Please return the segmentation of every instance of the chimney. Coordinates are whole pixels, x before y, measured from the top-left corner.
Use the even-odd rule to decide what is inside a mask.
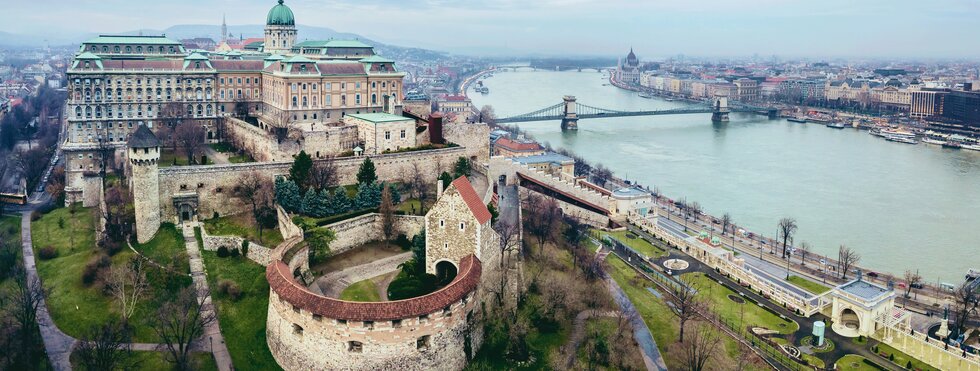
[[[444,191],[444,187],[443,182],[441,179],[437,179],[437,200],[441,197]]]

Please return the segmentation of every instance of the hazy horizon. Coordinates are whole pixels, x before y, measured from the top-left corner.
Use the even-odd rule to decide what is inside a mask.
[[[969,0],[914,1],[910,0],[852,2],[847,0],[805,1],[759,0],[730,1],[714,0],[646,2],[615,0],[544,0],[527,3],[515,0],[487,0],[465,1],[441,0],[342,0],[326,2],[313,0],[287,0],[298,24],[331,28],[337,31],[355,33],[384,43],[474,55],[619,56],[632,47],[642,59],[657,59],[681,54],[706,57],[770,55],[832,59],[839,58],[964,59],[980,57],[980,40],[964,36],[976,33],[970,26],[980,15],[980,6]],[[39,0],[8,5],[0,18],[0,32],[62,39],[74,34],[117,33],[190,24],[220,25],[224,13],[229,25],[261,25],[275,0],[230,0],[153,2],[114,0],[79,0],[67,4],[53,0]]]

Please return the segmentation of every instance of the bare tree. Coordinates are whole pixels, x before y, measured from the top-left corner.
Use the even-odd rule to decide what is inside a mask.
[[[918,269],[914,272],[910,270],[905,270],[904,275],[905,285],[906,283],[904,298],[906,303],[902,306],[907,306],[908,299],[910,298],[912,290],[914,289],[914,287],[922,283],[923,277],[918,273]]]
[[[735,371],[742,371],[750,369],[757,369],[763,362],[753,350],[741,342],[737,342],[738,346],[738,354],[735,359],[732,370]]]
[[[420,201],[420,214],[425,212],[425,205],[430,193],[430,185],[420,168],[417,162],[413,162],[410,170],[405,171],[402,175],[403,183],[408,187],[411,194]]]
[[[846,279],[847,271],[860,260],[860,256],[857,252],[850,248],[842,244],[839,248],[838,255],[838,265],[840,268],[841,276],[841,280]]]
[[[965,332],[967,323],[970,318],[978,315],[978,309],[980,309],[980,295],[975,287],[968,281],[960,285],[954,292],[954,308],[953,312],[954,316],[954,328],[957,334],[962,334]]]
[[[196,122],[186,122],[188,123],[178,126],[174,134],[178,142],[181,149],[188,159],[188,164],[195,164],[195,156],[205,144],[205,138],[206,132],[203,126]]]
[[[730,214],[726,212],[722,216],[720,221],[722,225],[722,235],[724,236],[732,222],[732,218]]]
[[[131,354],[130,337],[131,332],[125,323],[118,323],[111,318],[107,324],[93,326],[79,341],[74,353],[83,367],[88,370],[105,370],[128,369],[134,365],[127,364]]]
[[[696,327],[687,341],[680,342],[676,347],[685,370],[696,371],[701,371],[710,369],[710,363],[716,356],[721,339],[716,330],[707,323],[698,323]]]
[[[810,244],[805,241],[803,241],[799,244],[798,249],[800,250],[801,256],[801,266],[805,266],[805,262],[807,254],[810,252],[811,248]]]
[[[36,314],[47,293],[42,287],[40,279],[36,275],[32,276],[22,269],[17,269],[14,273],[14,280],[16,284],[14,288],[11,302],[9,308],[9,312],[14,321],[17,329],[17,336],[20,340],[23,351],[29,351],[33,345],[37,341],[35,328],[37,321]]]
[[[691,201],[686,207],[686,209],[691,215],[696,228],[698,223],[699,216],[703,213],[703,209],[699,202],[695,201]]]
[[[190,286],[181,290],[172,301],[162,304],[157,311],[152,327],[157,336],[165,346],[168,354],[168,361],[172,362],[181,370],[189,370],[190,362],[190,348],[192,341],[202,336],[206,328],[216,320],[213,311],[205,307],[205,301],[198,301],[198,294],[194,286]],[[208,296],[208,292],[202,292],[200,296]]]
[[[491,125],[495,125],[497,117],[495,113],[494,108],[490,105],[483,105],[479,112],[479,121]]]
[[[17,156],[18,160],[17,165],[25,178],[29,194],[42,179],[48,163],[47,159],[50,151],[46,148],[38,147],[24,151],[22,150],[17,152]]]
[[[270,188],[271,181],[264,175],[255,170],[242,174],[237,180],[236,185],[232,190],[232,195],[241,201],[251,206],[251,211],[254,218],[259,207],[267,204],[268,200],[265,199],[263,192],[264,188]]]
[[[381,194],[381,201],[379,211],[381,218],[382,235],[386,246],[394,239],[397,232],[394,217],[394,208],[390,187],[383,184]]]
[[[137,303],[142,299],[149,288],[149,284],[147,280],[142,259],[138,257],[134,257],[129,263],[122,266],[113,266],[109,271],[107,281],[107,289],[112,296],[117,300],[124,320],[128,320],[135,311]]]
[[[337,186],[339,181],[339,173],[336,166],[335,160],[332,156],[328,156],[325,160],[321,160],[315,161],[310,171],[309,181],[311,186],[317,190],[328,189]]]
[[[677,317],[680,325],[678,342],[684,342],[685,324],[696,317],[698,312],[705,306],[698,294],[700,286],[690,282],[687,286],[676,287],[671,294],[665,296],[669,309],[674,316]]]
[[[780,237],[782,240],[783,249],[782,247],[782,257],[787,258],[787,242],[797,230],[798,226],[794,218],[785,217],[780,220],[778,225]]]
[[[562,212],[554,198],[550,197],[545,197],[539,201],[534,201],[539,207],[532,209],[528,209],[528,228],[532,233],[536,235],[540,246],[544,246],[545,241],[551,239],[556,232],[557,227],[561,221]],[[541,197],[536,195],[531,195],[531,199]]]

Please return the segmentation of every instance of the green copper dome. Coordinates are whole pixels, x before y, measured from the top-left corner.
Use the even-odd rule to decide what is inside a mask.
[[[284,0],[279,0],[277,5],[270,10],[267,17],[267,25],[282,25],[291,26],[295,25],[294,15],[290,8],[284,5]]]

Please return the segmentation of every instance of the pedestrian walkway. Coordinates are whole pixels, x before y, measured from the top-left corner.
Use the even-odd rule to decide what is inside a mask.
[[[204,335],[199,341],[207,341],[206,345],[211,349],[219,370],[224,371],[229,371],[234,369],[230,355],[220,330],[220,324],[214,307],[200,250],[195,237],[192,223],[186,223],[182,226],[186,249],[190,262],[191,275],[199,302],[203,303],[204,312],[202,318],[214,316],[214,320],[206,327]]]
[[[52,367],[57,371],[71,370],[71,365],[69,359],[76,340],[61,331],[53,321],[48,311],[43,295],[38,306],[36,316],[43,342]],[[22,247],[25,267],[27,272],[28,283],[33,291],[35,284],[42,284],[37,274],[32,246],[31,231],[31,210],[22,212]]]

